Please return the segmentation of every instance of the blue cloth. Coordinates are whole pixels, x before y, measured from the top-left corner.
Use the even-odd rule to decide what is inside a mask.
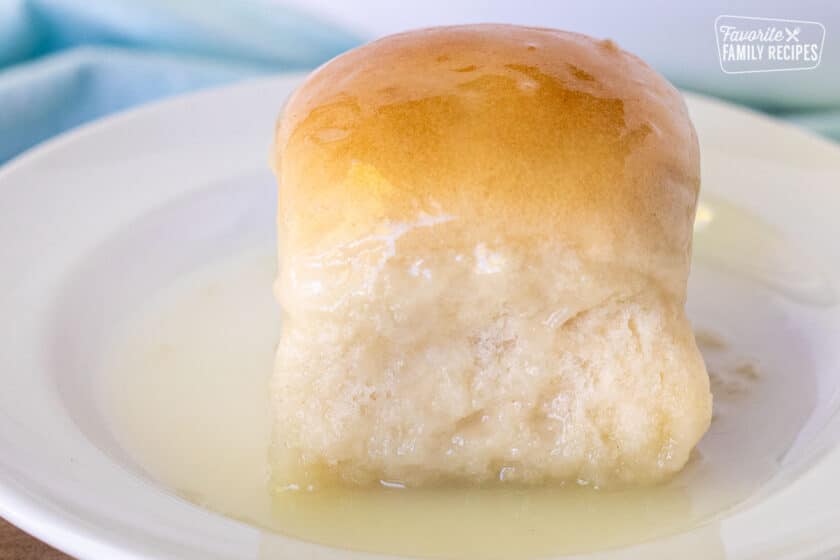
[[[311,68],[362,41],[351,34],[287,6],[265,0],[0,0],[0,164],[26,149],[58,133],[98,117],[157,98],[262,74]],[[811,103],[807,86],[800,95],[774,114],[833,138],[840,139],[840,111],[837,104]],[[679,85],[769,110],[759,100],[741,97],[723,73],[702,76],[699,82],[681,67],[680,55],[664,56],[665,60],[651,60]],[[773,75],[751,75],[753,80],[771,80]]]
[[[7,0],[0,0],[0,163],[47,138],[92,119],[156,98],[267,73],[312,68],[361,41],[351,34],[288,7],[251,0]]]

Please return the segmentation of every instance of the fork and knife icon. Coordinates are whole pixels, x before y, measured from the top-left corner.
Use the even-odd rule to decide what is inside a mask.
[[[799,35],[801,31],[801,27],[798,26],[792,29],[786,27],[784,28],[787,36],[786,38],[786,42],[790,42],[792,41],[796,42],[800,42]]]

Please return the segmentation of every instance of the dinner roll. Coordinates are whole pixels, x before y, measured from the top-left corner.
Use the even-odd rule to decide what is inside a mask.
[[[343,54],[317,69],[289,99],[276,130],[274,164],[279,183],[279,275],[275,286],[283,321],[272,385],[274,420],[274,480],[280,489],[313,488],[326,484],[396,484],[407,485],[570,482],[604,487],[654,483],[680,470],[711,421],[709,379],[684,311],[694,216],[700,182],[698,142],[680,93],[646,64],[609,41],[551,29],[488,24],[433,28],[392,35]]]

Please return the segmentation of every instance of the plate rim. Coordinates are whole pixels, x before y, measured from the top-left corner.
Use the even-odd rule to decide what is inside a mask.
[[[147,558],[142,551],[126,548],[126,540],[120,534],[98,526],[93,526],[74,516],[63,514],[61,505],[44,501],[44,496],[29,490],[12,474],[0,469],[0,515],[15,526],[58,549],[78,557],[97,557],[101,555],[114,558]],[[197,98],[223,97],[241,89],[245,90],[268,84],[299,83],[309,72],[295,72],[286,74],[262,76],[251,78],[231,84],[203,89],[165,98],[121,111],[67,130],[20,153],[0,166],[0,197],[7,192],[7,179],[23,167],[38,165],[39,161],[85,137],[106,133],[110,128],[137,120],[168,107],[182,106]],[[682,92],[691,103],[703,103],[721,109],[739,112],[779,128],[806,141],[834,151],[840,158],[840,145],[813,132],[755,110],[705,95],[691,92]]]

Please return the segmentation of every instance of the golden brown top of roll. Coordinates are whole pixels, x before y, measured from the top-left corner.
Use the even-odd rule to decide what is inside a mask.
[[[645,63],[609,41],[552,29],[486,24],[424,29],[386,37],[339,56],[316,70],[288,101],[277,130],[275,164],[281,186],[279,219],[282,245],[313,253],[373,234],[384,224],[416,223],[419,217],[440,225],[434,242],[456,244],[488,239],[506,243],[548,242],[564,245],[590,259],[617,264],[656,278],[666,290],[682,298],[689,260],[693,218],[699,186],[699,156],[696,136],[680,93]]]

